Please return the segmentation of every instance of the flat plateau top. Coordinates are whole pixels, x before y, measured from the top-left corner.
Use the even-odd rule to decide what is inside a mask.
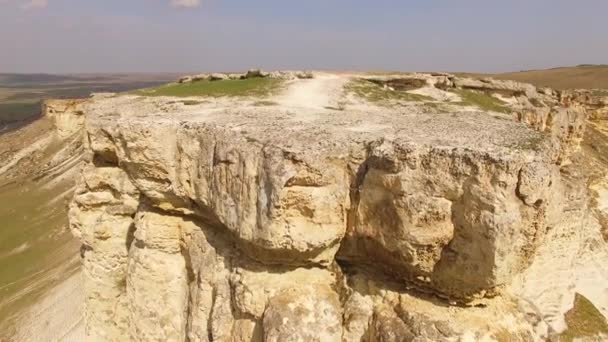
[[[166,125],[193,128],[220,129],[238,132],[250,140],[298,150],[314,149],[344,151],[351,144],[384,139],[400,143],[437,148],[453,148],[468,149],[505,158],[544,155],[550,144],[546,136],[514,120],[511,115],[488,111],[469,106],[453,106],[448,102],[434,101],[438,97],[454,96],[434,87],[423,100],[407,101],[370,101],[348,91],[353,75],[318,74],[314,79],[299,79],[286,82],[278,92],[264,97],[180,97],[124,95],[98,96],[89,105],[87,121],[104,125],[125,125],[150,128]]]

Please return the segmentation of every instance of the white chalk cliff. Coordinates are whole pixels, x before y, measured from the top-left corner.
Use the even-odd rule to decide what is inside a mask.
[[[565,103],[559,93],[519,83],[462,79],[444,74],[396,76],[392,79],[416,80],[419,93],[440,99],[455,96],[449,89],[464,89],[488,93],[505,100],[511,110],[507,115],[455,104],[445,111],[421,102],[390,106],[369,102],[346,91],[350,75],[316,74],[316,78],[288,80],[285,92],[268,99],[275,104],[261,106],[249,98],[223,98],[187,103],[174,98],[127,95],[96,96],[82,104],[77,114],[84,120],[85,163],[70,210],[71,230],[82,239],[86,332],[92,341],[471,341],[481,340],[528,341],[549,339],[562,324],[562,313],[550,312],[534,294],[543,288],[542,277],[559,254],[553,247],[557,240],[583,254],[587,252],[579,244],[594,243],[594,255],[605,255],[607,247],[600,234],[601,225],[589,206],[590,197],[584,172],[575,168],[586,123],[586,109],[577,102]],[[607,290],[588,295],[601,310],[606,310]],[[575,287],[555,289],[560,301],[573,299]],[[69,135],[75,128],[73,120],[58,115],[58,122]],[[585,237],[561,240],[560,236],[572,233]],[[600,271],[586,280],[601,281]]]

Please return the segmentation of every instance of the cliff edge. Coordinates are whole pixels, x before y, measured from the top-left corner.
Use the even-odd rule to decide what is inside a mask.
[[[525,293],[540,275],[531,271],[558,231],[584,230],[587,241],[596,241],[599,253],[607,250],[598,225],[575,226],[590,219],[585,177],[569,170],[576,161],[585,129],[586,109],[577,102],[567,102],[561,93],[515,82],[459,78],[446,74],[420,74],[384,76],[317,73],[283,79],[263,96],[174,96],[194,81],[187,77],[171,88],[173,96],[163,96],[162,89],[136,94],[98,95],[83,104],[85,162],[70,210],[70,227],[82,240],[86,333],[92,340],[253,341],[363,341],[542,340],[554,335],[561,322],[554,322]],[[216,75],[209,82],[240,82]],[[68,134],[74,121],[60,119]],[[605,292],[593,299],[605,303]]]

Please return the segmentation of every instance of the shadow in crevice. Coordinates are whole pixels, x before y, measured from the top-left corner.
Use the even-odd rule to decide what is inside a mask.
[[[360,264],[356,264],[345,260],[336,260],[345,277],[347,286],[354,291],[359,293],[363,296],[377,294],[387,291],[399,294],[404,294],[432,303],[437,306],[444,307],[450,307],[455,306],[444,299],[436,295],[433,291],[429,291],[418,287],[411,283],[402,279],[395,277],[381,269]],[[356,278],[365,279],[367,284],[372,281],[376,290],[373,290],[367,285],[363,287],[355,281]]]
[[[127,237],[125,242],[127,250],[128,251],[130,251],[134,240],[134,236],[136,228],[134,222],[132,222],[129,227],[127,233]]]

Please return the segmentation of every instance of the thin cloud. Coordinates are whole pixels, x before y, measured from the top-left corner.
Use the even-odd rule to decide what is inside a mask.
[[[29,0],[20,6],[24,10],[30,10],[46,8],[48,5],[48,0]]]
[[[201,4],[201,0],[171,0],[171,5],[172,7],[181,8],[195,8],[200,6]]]

